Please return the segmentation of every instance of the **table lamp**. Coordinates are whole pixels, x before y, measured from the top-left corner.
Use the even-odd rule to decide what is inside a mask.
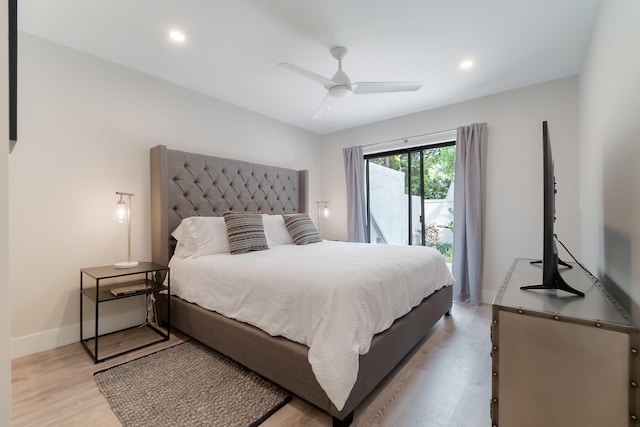
[[[327,219],[329,217],[330,213],[328,205],[330,203],[327,201],[315,201],[318,206],[318,231],[320,234],[320,226],[321,218]],[[320,205],[324,204],[324,206]]]
[[[118,223],[122,223],[126,222],[128,227],[128,257],[126,261],[114,263],[114,268],[130,268],[138,266],[138,261],[131,261],[131,233],[132,211],[131,203],[133,194],[122,192],[116,192],[120,197],[114,209],[114,218]],[[127,201],[123,200],[123,196],[127,196]]]

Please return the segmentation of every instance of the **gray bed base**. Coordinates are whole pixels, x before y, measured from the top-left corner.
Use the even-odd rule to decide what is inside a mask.
[[[339,411],[330,401],[316,380],[308,360],[308,347],[281,337],[274,337],[250,325],[230,319],[187,302],[175,296],[171,297],[171,325],[279,385],[331,415],[335,426],[349,425],[358,406],[426,335],[442,316],[450,312],[452,304],[452,287],[445,287],[431,295],[404,317],[396,320],[390,328],[374,337],[368,353],[361,356],[357,381],[343,409]],[[176,242],[169,236],[183,218],[191,216],[220,216],[224,210],[259,211],[265,213],[285,213],[308,212],[308,171],[297,171],[178,151],[158,146],[151,149],[152,262],[167,265]],[[160,308],[164,308],[166,295],[158,295]],[[158,314],[159,320],[166,319],[166,314],[161,309]]]
[[[281,337],[274,337],[253,326],[227,318],[176,297],[171,297],[171,314],[172,326],[270,380],[328,413],[334,418],[334,425],[347,425],[352,421],[354,410],[426,335],[442,316],[451,309],[452,287],[448,286],[431,295],[409,313],[396,321],[389,329],[374,336],[368,353],[359,357],[360,366],[356,383],[343,409],[339,412],[318,384],[308,361],[308,347]],[[160,295],[157,307],[166,308],[166,295]],[[165,313],[159,312],[159,319],[166,318]]]

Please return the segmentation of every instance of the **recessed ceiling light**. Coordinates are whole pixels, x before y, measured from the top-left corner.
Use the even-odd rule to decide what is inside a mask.
[[[474,64],[472,60],[465,60],[460,63],[460,69],[465,70],[472,68]]]
[[[186,39],[186,37],[184,33],[180,31],[176,30],[172,30],[169,34],[170,39],[176,42],[184,42]]]

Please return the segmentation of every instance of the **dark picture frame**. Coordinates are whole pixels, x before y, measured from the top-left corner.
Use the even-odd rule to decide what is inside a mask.
[[[8,41],[9,45],[8,50],[8,56],[9,68],[8,72],[9,78],[9,141],[17,141],[17,56],[18,52],[17,45],[17,29],[18,25],[17,18],[17,0],[8,0]]]

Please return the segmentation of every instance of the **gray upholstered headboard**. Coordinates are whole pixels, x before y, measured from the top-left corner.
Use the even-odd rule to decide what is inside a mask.
[[[172,240],[171,233],[180,223],[183,218],[194,216],[220,216],[227,210],[237,211],[258,212],[273,214],[308,212],[308,170],[299,171],[168,149],[162,145],[151,148],[151,210],[152,232],[152,261],[166,265],[171,254]]]

